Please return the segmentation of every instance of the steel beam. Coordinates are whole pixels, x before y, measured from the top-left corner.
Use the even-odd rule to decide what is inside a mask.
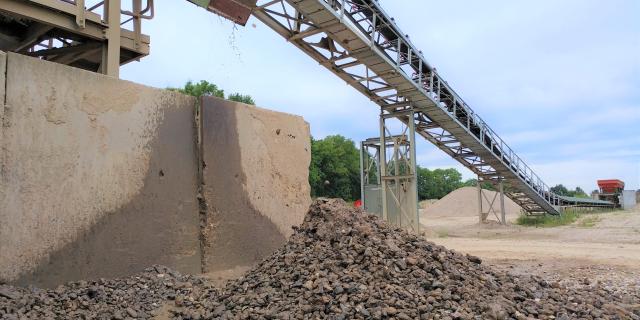
[[[481,179],[478,175],[476,187],[477,188],[478,208],[477,206],[478,210],[479,223],[484,223],[485,219],[483,212],[482,190],[481,183]]]
[[[117,77],[120,65],[147,55],[149,51],[149,37],[140,33],[141,29],[140,18],[148,19],[153,16],[144,16],[144,12],[152,7],[150,1],[147,9],[141,10],[141,0],[134,0],[133,12],[125,11],[125,14],[133,16],[134,32],[121,27],[120,13],[121,9],[121,0],[107,0],[104,5],[105,13],[101,15],[95,12],[85,10],[84,0],[77,0],[73,2],[58,0],[1,0],[0,5],[0,16],[6,16],[9,20],[20,19],[27,28],[10,30],[19,36],[11,41],[3,41],[3,50],[24,53],[62,63],[72,64],[81,59],[87,60],[75,65],[93,71],[101,71],[107,74]],[[100,43],[105,46],[102,55],[96,53],[92,43]],[[52,54],[57,50],[73,52],[62,56]],[[0,30],[0,38],[7,38],[7,30]],[[82,48],[86,48],[86,52],[74,52]]]
[[[380,162],[379,160],[380,170],[379,168],[381,183],[381,194],[382,214],[382,218],[387,222],[389,217],[388,212],[387,195],[389,191],[388,184],[388,180],[384,179],[387,175],[387,166],[386,143],[387,139],[386,130],[385,119],[381,113],[379,121],[380,137],[379,135],[380,143]]]
[[[121,0],[110,0],[105,3],[105,19],[107,26],[107,28],[105,32],[106,42],[103,47],[103,53],[101,68],[101,73],[118,78],[119,77],[120,57],[120,16]]]
[[[500,180],[499,185],[499,189],[501,218],[501,222],[504,226],[505,225],[507,224],[505,207],[504,198],[504,181],[502,180]]]

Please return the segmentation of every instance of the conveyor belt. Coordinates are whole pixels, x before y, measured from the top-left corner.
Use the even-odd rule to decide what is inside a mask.
[[[405,123],[414,120],[416,132],[485,180],[504,181],[511,187],[508,196],[530,214],[559,214],[559,207],[568,202],[552,192],[542,180],[460,97],[432,66],[425,60],[422,54],[375,1],[365,0],[344,1],[338,0],[282,0],[278,1],[259,1],[253,14],[276,32],[379,105],[384,113],[392,114]],[[584,199],[582,205],[604,206],[598,201]],[[413,120],[408,117],[409,110],[414,110]]]

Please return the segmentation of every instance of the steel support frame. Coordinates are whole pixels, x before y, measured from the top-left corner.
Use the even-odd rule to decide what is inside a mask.
[[[107,29],[105,31],[106,42],[103,46],[102,53],[102,63],[99,71],[104,74],[117,78],[119,77],[120,57],[120,22],[121,0],[107,0],[104,5],[105,21],[107,25]]]
[[[487,190],[482,188],[482,184],[487,181],[482,179],[482,177],[478,176],[476,188],[477,188],[478,202],[478,209],[479,223],[485,223],[489,215],[493,214],[497,221],[504,225],[507,224],[504,200],[504,180],[494,181],[488,181],[495,187],[497,187],[497,192],[494,192],[492,197],[489,196]],[[487,200],[488,207],[484,209],[483,200]],[[498,210],[495,209],[499,204],[499,210],[500,214],[498,217]],[[496,199],[499,202],[496,204]]]
[[[363,52],[349,52],[333,39],[329,30],[336,25],[316,25],[304,16],[287,0],[259,2],[254,14],[259,19],[304,52],[316,60],[346,82],[378,104],[386,112],[401,112],[410,109],[410,99],[386,80],[371,70],[364,61]],[[488,177],[497,175],[496,171],[477,154],[457,140],[454,135],[447,131],[420,109],[413,107],[416,132],[421,136],[437,146],[476,174]],[[415,75],[424,82],[428,82],[436,97],[440,95],[435,92],[441,92],[444,82],[439,80],[434,70],[430,73]],[[398,51],[396,46],[400,41],[393,43],[386,43],[384,47],[397,53],[397,65],[405,65],[409,63],[407,59],[409,55]],[[380,33],[371,31],[372,38],[380,41]],[[345,1],[344,6],[354,6],[353,2]],[[408,124],[408,119],[404,117],[399,119]]]
[[[121,57],[121,50],[133,52],[140,56],[146,56],[149,52],[149,36],[141,34],[141,19],[149,19],[153,17],[153,1],[149,0],[145,9],[141,9],[141,0],[132,0],[133,12],[121,11],[121,0],[106,0],[90,9],[85,9],[85,0],[64,1],[58,0],[2,0],[0,4],[0,15],[5,14],[38,23],[31,33],[22,42],[10,50],[64,64],[70,64],[77,60],[101,53],[102,61],[97,71],[111,76],[119,77],[119,65],[132,61],[130,57]],[[121,28],[121,12],[132,17],[128,21],[133,21],[134,31]],[[104,10],[102,16],[93,11],[101,6]],[[46,34],[53,30],[57,30],[56,34],[47,36]],[[143,15],[150,10],[152,15]]]
[[[377,104],[386,112],[398,112],[411,108],[416,116],[416,132],[437,146],[473,172],[487,179],[507,180],[516,192],[505,193],[529,212],[546,212],[558,214],[559,198],[460,97],[426,60],[394,22],[379,6],[378,2],[367,0],[274,0],[259,1],[252,14],[283,37]],[[408,124],[406,117],[399,117],[400,120]]]
[[[380,139],[376,137],[377,138],[370,138],[361,142],[360,149],[361,199],[362,205],[362,209],[369,213],[374,214],[381,218],[382,218],[382,206],[381,204],[382,198],[380,172],[380,152],[381,148]]]
[[[382,215],[383,219],[416,234],[420,232],[417,185],[417,171],[415,147],[415,124],[413,120],[415,115],[414,110],[410,109],[405,111],[388,113],[382,110],[379,118],[380,132],[379,141],[386,141],[380,146],[379,161],[379,168],[381,187]],[[387,124],[394,118],[405,118],[409,120],[402,121],[398,132],[394,134],[393,128]]]

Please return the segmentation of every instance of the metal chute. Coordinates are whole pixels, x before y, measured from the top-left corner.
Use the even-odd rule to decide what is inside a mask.
[[[243,26],[246,24],[252,12],[256,5],[257,0],[186,0],[195,4],[223,17]]]

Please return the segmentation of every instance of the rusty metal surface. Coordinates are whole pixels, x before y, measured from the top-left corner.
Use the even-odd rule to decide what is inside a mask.
[[[246,24],[256,4],[257,0],[210,0],[207,5],[207,1],[195,0],[188,0],[199,6],[206,6],[206,9],[243,26]]]

